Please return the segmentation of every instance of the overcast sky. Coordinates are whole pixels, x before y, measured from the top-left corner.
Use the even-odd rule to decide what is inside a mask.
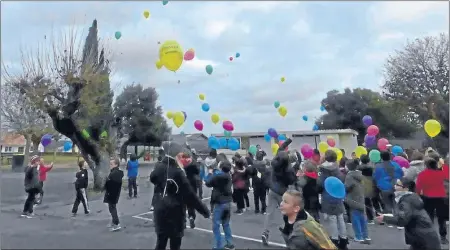
[[[125,86],[134,82],[155,87],[160,95],[159,103],[165,111],[186,111],[188,118],[184,126],[174,132],[194,132],[193,122],[198,119],[203,121],[205,134],[223,132],[222,125],[213,125],[210,120],[211,114],[217,112],[221,117],[233,121],[236,132],[261,132],[273,127],[279,130],[311,130],[314,118],[320,116],[320,102],[331,89],[342,90],[346,87],[363,87],[379,90],[382,79],[382,65],[388,54],[403,47],[406,41],[429,35],[436,35],[449,30],[449,5],[445,2],[278,2],[202,2],[170,2],[164,7],[161,2],[49,2],[37,1],[33,2],[1,2],[1,47],[2,60],[9,65],[18,65],[20,58],[19,48],[36,48],[37,42],[45,44],[54,33],[66,32],[73,27],[84,34],[79,35],[83,40],[94,17],[98,20],[100,38],[113,52],[112,59],[114,70],[112,86],[117,96]],[[166,40],[177,40],[185,50],[192,48],[196,51],[196,60],[183,64],[177,73],[155,68],[159,44]],[[277,100],[289,109],[286,118],[281,118],[272,104]],[[202,111],[198,93],[204,93],[212,110],[207,113]],[[207,75],[204,68],[208,63],[214,66],[213,75]],[[122,38],[116,41],[113,36],[116,31],[122,32]],[[149,10],[151,14],[149,20],[143,17],[143,10]],[[229,61],[237,52],[241,54],[240,58]],[[302,120],[303,114],[310,118],[308,122]],[[280,83],[281,76],[286,78],[285,84]]]

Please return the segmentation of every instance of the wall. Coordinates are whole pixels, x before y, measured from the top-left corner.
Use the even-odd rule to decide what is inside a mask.
[[[18,146],[4,146],[2,145],[1,149],[1,153],[19,153],[19,146],[18,148]],[[23,148],[22,149],[22,154],[23,152],[23,151],[25,147],[25,146],[21,147],[20,148]]]
[[[357,143],[357,139],[356,135],[350,134],[341,134],[340,136],[339,134],[340,147],[338,148],[342,148],[345,149],[345,154],[349,159],[351,156],[351,154],[355,149],[358,145]]]

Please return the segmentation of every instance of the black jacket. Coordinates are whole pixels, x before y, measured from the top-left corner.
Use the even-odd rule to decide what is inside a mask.
[[[83,169],[79,171],[76,174],[75,188],[78,189],[82,189],[82,188],[86,189],[88,186],[88,171],[87,169]]]
[[[189,182],[183,169],[178,166],[175,160],[166,157],[160,162],[156,163],[155,169],[153,171],[150,176],[150,180],[155,186],[155,190],[161,190],[161,193],[155,193],[155,195],[161,195],[159,199],[154,205],[154,212],[155,232],[158,234],[165,234],[171,236],[183,237],[186,219],[186,206],[191,207],[195,209],[206,218],[208,218],[210,214],[209,210],[202,202],[194,191]],[[166,194],[164,197],[164,190],[166,186]]]
[[[216,175],[210,174],[206,177],[205,185],[208,187],[212,188],[211,199],[211,203],[214,204],[221,204],[228,203],[232,201],[232,179],[229,173],[224,173],[222,172]]]
[[[25,170],[25,174],[24,183],[25,191],[28,191],[35,189],[41,190],[41,186],[39,182],[39,171],[38,173],[37,167],[27,166]]]
[[[252,166],[247,169],[249,176],[252,180],[252,185],[253,189],[265,189],[269,187],[269,181],[267,177],[271,173],[267,173],[269,172],[264,161],[261,161],[255,160]]]
[[[289,165],[289,157],[288,153],[283,151],[287,146],[291,141],[290,138],[283,143],[274,159],[272,161],[271,177],[270,190],[282,196],[287,190],[289,185],[293,185],[296,180],[296,175],[293,169]]]
[[[305,210],[310,211],[315,211],[320,209],[321,207],[319,201],[319,195],[317,181],[317,175],[314,171],[313,173],[307,173],[299,178],[296,184],[297,187],[302,190],[303,197],[304,201],[304,206]]]
[[[120,167],[116,167],[111,169],[109,176],[108,176],[104,187],[105,191],[104,199],[104,203],[113,204],[117,204],[119,200],[122,186],[122,180],[124,175],[123,171],[118,168]]]
[[[186,174],[186,176],[191,186],[192,187],[196,190],[200,179],[200,170],[198,165],[196,162],[192,162],[192,163],[185,167],[184,166],[184,170]]]

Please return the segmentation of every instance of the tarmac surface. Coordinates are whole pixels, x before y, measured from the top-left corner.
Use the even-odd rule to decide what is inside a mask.
[[[1,180],[1,212],[0,216],[1,244],[1,249],[139,249],[154,249],[156,241],[152,219],[153,213],[149,211],[153,189],[147,178],[152,168],[142,168],[140,174],[139,187],[139,197],[135,199],[127,199],[127,192],[123,190],[118,206],[122,230],[117,232],[108,232],[107,225],[111,219],[106,205],[102,203],[102,196],[89,197],[91,214],[86,216],[82,213],[72,219],[70,211],[76,194],[73,185],[74,173],[60,172],[50,172],[44,187],[45,192],[43,204],[35,208],[35,217],[31,219],[20,218],[26,196],[23,187],[23,173],[2,173]],[[282,222],[280,214],[275,223],[271,225],[270,247],[262,246],[260,236],[262,231],[264,215],[253,213],[253,195],[250,191],[250,209],[242,215],[233,214],[231,227],[234,237],[234,244],[237,249],[284,249],[284,243],[278,229]],[[378,225],[369,225],[369,231],[372,241],[372,245],[364,245],[354,242],[350,244],[349,249],[409,249],[404,243],[404,230]],[[182,244],[182,249],[211,249],[213,244],[213,237],[211,229],[211,221],[198,214],[195,229],[186,228]],[[210,190],[204,186],[204,202],[209,205]],[[353,234],[350,224],[348,226],[349,235]]]

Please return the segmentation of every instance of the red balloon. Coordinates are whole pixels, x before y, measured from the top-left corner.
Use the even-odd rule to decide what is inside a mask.
[[[329,138],[327,139],[327,143],[330,147],[334,147],[336,144],[335,140],[333,139],[335,138]]]
[[[233,61],[233,57],[230,57],[229,60],[232,61]]]
[[[375,125],[370,125],[367,129],[367,134],[371,136],[376,136],[379,132],[379,128]]]
[[[377,143],[378,148],[383,151],[387,150],[387,146],[389,143],[389,141],[385,138],[380,138]]]
[[[279,140],[278,145],[281,147],[284,142],[285,141],[280,141]],[[286,147],[285,151],[288,151],[288,147]]]

